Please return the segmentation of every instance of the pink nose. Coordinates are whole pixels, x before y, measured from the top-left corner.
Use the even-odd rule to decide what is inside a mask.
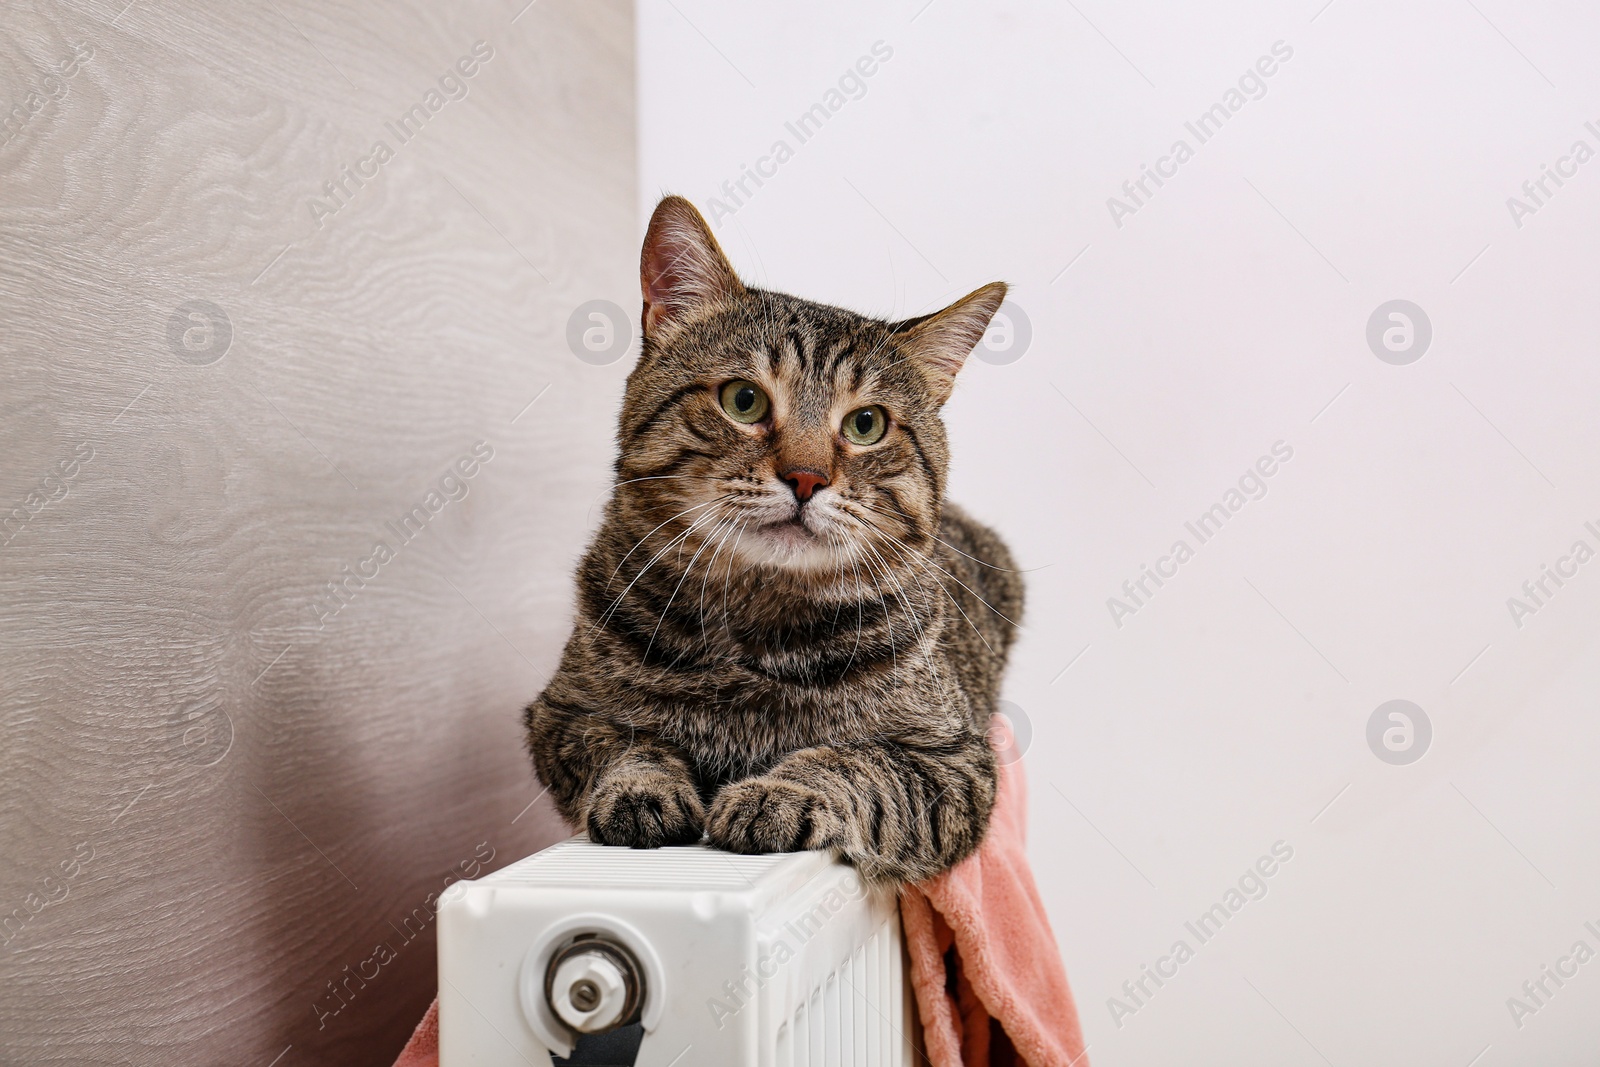
[[[817,471],[806,469],[796,469],[781,474],[782,479],[789,483],[798,499],[803,502],[808,501],[816,490],[829,484],[827,476]]]

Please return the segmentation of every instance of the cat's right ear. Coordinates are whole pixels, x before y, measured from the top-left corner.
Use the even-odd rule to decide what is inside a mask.
[[[678,196],[667,196],[656,206],[646,234],[641,254],[642,328],[647,337],[667,325],[679,323],[731,302],[745,291],[702,216],[688,200]]]
[[[996,282],[984,286],[938,312],[899,323],[893,329],[902,336],[901,349],[923,372],[934,400],[941,406],[949,399],[957,375],[969,355],[983,338],[988,326],[1005,299],[1008,289],[1006,283]]]

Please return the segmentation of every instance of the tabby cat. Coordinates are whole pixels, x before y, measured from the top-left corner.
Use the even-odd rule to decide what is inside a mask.
[[[578,617],[555,677],[524,713],[529,751],[561,814],[599,843],[645,848],[701,842],[741,854],[833,849],[874,881],[920,881],[950,867],[979,846],[996,796],[996,760],[986,735],[1023,596],[1009,552],[995,534],[943,499],[949,458],[940,412],[960,368],[1003,300],[1007,287],[990,283],[935,314],[892,323],[741,284],[698,211],[683,198],[666,197],[653,214],[641,255],[643,349],[627,383],[619,424],[616,479],[602,525],[578,568]]]

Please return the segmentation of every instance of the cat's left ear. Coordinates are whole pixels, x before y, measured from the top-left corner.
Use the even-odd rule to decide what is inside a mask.
[[[901,351],[922,370],[938,405],[942,405],[950,396],[956,376],[968,356],[983,337],[991,320],[1002,304],[1007,292],[1006,283],[995,282],[978,289],[936,313],[903,323],[896,329],[903,331],[900,342]]]
[[[641,254],[641,288],[644,306],[642,327],[649,336],[667,323],[683,321],[726,304],[746,292],[699,211],[685,198],[668,195],[658,203],[648,227]]]

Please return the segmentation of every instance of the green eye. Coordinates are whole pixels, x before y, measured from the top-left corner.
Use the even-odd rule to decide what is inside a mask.
[[[874,405],[855,410],[846,416],[842,425],[842,431],[845,437],[854,444],[865,446],[874,444],[881,440],[887,430],[887,415],[880,406]]]
[[[747,424],[758,422],[766,416],[770,407],[768,397],[757,384],[745,380],[735,380],[724,385],[720,392],[720,403],[727,415],[737,422]]]

